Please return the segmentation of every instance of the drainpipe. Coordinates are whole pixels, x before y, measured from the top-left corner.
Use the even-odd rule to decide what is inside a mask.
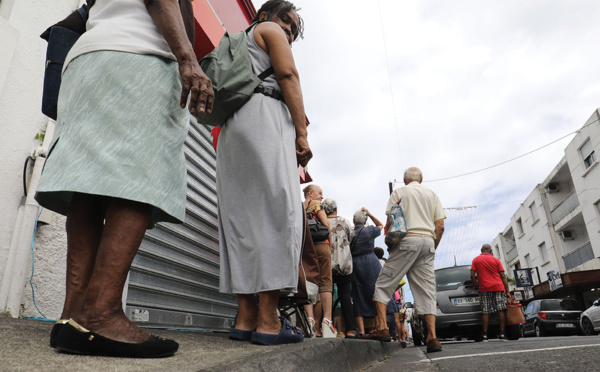
[[[33,151],[32,156],[34,164],[27,196],[23,196],[18,210],[15,227],[11,241],[8,258],[0,291],[0,312],[12,317],[19,317],[23,300],[23,293],[26,286],[28,277],[31,273],[31,244],[35,222],[40,212],[41,208],[34,198],[41,175],[49,145],[54,135],[55,123],[49,120],[43,145]]]

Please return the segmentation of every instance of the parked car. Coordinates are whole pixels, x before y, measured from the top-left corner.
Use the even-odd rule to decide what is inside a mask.
[[[551,334],[574,334],[581,333],[580,321],[581,309],[576,301],[572,299],[543,299],[541,300],[535,300],[529,303],[525,311],[525,322],[522,326],[522,332],[524,336],[531,335],[539,337]]]
[[[436,329],[437,338],[449,338],[458,339],[465,338],[477,341],[482,341],[482,313],[479,300],[479,295],[470,278],[470,265],[461,265],[435,270],[437,286]],[[411,324],[415,346],[419,346],[421,341],[426,339],[427,329],[422,318],[415,318]],[[491,339],[496,337],[499,329],[497,313],[491,315],[488,330],[488,335]],[[511,340],[516,340],[520,338],[520,330],[519,325],[511,325],[505,327],[505,335]],[[423,330],[422,335],[417,331]]]
[[[580,325],[584,335],[596,335],[600,330],[600,300],[595,300],[593,305],[581,314]]]

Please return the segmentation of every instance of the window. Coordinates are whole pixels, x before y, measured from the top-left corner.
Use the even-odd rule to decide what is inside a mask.
[[[545,242],[544,242],[538,246],[540,252],[540,256],[542,260],[542,264],[548,262],[548,256],[545,244]]]
[[[584,163],[586,169],[596,162],[596,157],[594,149],[592,143],[590,139],[588,139],[583,145],[580,149],[580,150]]]
[[[525,259],[526,267],[529,268],[533,267],[531,266],[531,262],[530,255],[528,254],[524,257]]]
[[[498,258],[500,258],[500,254],[499,247],[498,245],[495,245],[494,250],[494,255]]]
[[[520,218],[516,220],[517,230],[519,236],[523,234],[523,232],[522,219]]]
[[[529,207],[533,221],[533,223],[534,223],[539,220],[539,219],[535,202],[535,200]]]

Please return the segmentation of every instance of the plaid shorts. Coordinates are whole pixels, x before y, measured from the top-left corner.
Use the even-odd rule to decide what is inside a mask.
[[[507,309],[507,298],[505,292],[501,291],[496,291],[492,292],[479,292],[480,299],[480,303],[482,310],[483,314],[488,314]]]

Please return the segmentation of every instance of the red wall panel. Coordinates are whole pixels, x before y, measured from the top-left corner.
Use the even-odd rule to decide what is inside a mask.
[[[248,1],[236,0],[208,0],[217,16],[228,31],[234,33],[244,30],[250,23],[255,13],[254,8]],[[248,13],[253,10],[252,14]],[[248,2],[250,7],[248,7]]]

